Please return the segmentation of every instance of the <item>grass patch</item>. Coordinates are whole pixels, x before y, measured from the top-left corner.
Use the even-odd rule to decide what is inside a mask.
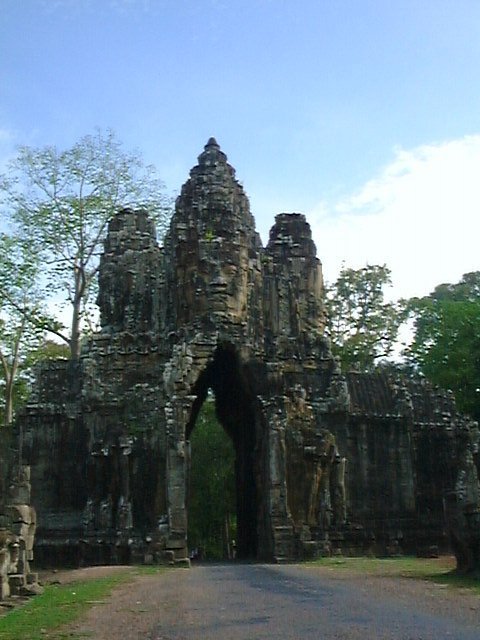
[[[79,618],[90,608],[108,598],[114,588],[140,575],[153,574],[163,570],[156,567],[136,567],[126,569],[101,578],[94,578],[66,584],[54,585],[47,585],[43,594],[33,597],[25,605],[11,611],[4,616],[0,618],[0,640],[56,640],[73,637],[62,632],[62,627],[73,622]]]
[[[426,579],[431,580],[437,583],[444,584],[450,587],[458,589],[468,589],[480,596],[480,579],[474,577],[461,575],[451,572],[446,572],[448,573],[439,574],[435,576],[426,576]]]
[[[312,566],[320,566],[339,571],[345,570],[360,575],[366,575],[386,577],[413,578],[427,580],[454,588],[470,589],[480,595],[480,580],[473,577],[463,576],[454,573],[455,561],[447,556],[436,559],[425,559],[406,556],[407,557],[384,558],[346,557],[323,558],[307,563]]]

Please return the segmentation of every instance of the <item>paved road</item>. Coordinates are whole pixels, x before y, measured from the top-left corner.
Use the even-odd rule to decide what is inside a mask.
[[[303,638],[329,640],[480,640],[480,619],[476,622],[477,610],[464,621],[453,611],[436,612],[424,604],[423,594],[428,587],[417,584],[413,592],[405,595],[400,584],[398,593],[370,587],[360,581],[336,580],[324,573],[320,574],[295,565],[276,566],[254,565],[206,565],[187,570],[172,571],[142,582],[143,587],[137,589],[133,586],[124,595],[126,601],[117,600],[116,615],[100,608],[83,631],[91,633],[93,638],[139,638],[151,640],[297,640]],[[121,620],[128,602],[130,618]]]

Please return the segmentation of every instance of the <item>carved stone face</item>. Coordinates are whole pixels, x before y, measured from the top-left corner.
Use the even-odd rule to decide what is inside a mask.
[[[243,322],[247,319],[248,291],[247,285],[251,275],[250,252],[257,242],[253,219],[250,213],[248,200],[241,186],[236,180],[234,171],[214,140],[210,140],[199,158],[199,164],[193,169],[176,202],[176,210],[172,220],[166,248],[167,259],[173,266],[172,294],[176,301],[177,322],[181,325],[205,316],[215,316],[219,314],[233,322]]]

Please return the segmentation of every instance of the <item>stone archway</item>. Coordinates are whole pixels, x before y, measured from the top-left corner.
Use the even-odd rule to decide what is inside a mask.
[[[259,510],[260,506],[259,493],[265,490],[265,483],[260,481],[267,463],[262,457],[262,441],[266,437],[257,413],[252,385],[245,373],[235,348],[227,343],[217,348],[211,361],[200,375],[192,390],[192,394],[196,397],[193,403],[191,414],[185,430],[185,439],[189,440],[201,407],[206,398],[209,388],[213,392],[218,420],[231,439],[235,450],[235,475],[237,526],[237,557],[241,559],[256,559],[259,551],[259,524],[262,520]]]

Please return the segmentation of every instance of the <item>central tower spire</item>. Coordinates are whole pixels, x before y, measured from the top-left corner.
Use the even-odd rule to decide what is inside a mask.
[[[176,266],[169,276],[173,307],[177,310],[177,324],[188,324],[195,319],[204,318],[210,323],[228,316],[230,323],[246,323],[250,289],[248,284],[252,277],[252,265],[260,262],[261,242],[256,230],[248,199],[242,187],[236,179],[234,170],[215,138],[211,137],[198,158],[198,163],[190,172],[190,177],[182,187],[165,245],[165,252],[171,256],[171,264]]]
[[[214,137],[210,137],[202,152],[198,157],[198,165],[193,168],[190,173],[190,177],[193,178],[198,175],[203,175],[205,178],[205,174],[211,175],[215,172],[221,180],[227,176],[234,180],[235,176],[235,171],[232,166],[228,164],[226,155],[221,149],[218,143]]]

